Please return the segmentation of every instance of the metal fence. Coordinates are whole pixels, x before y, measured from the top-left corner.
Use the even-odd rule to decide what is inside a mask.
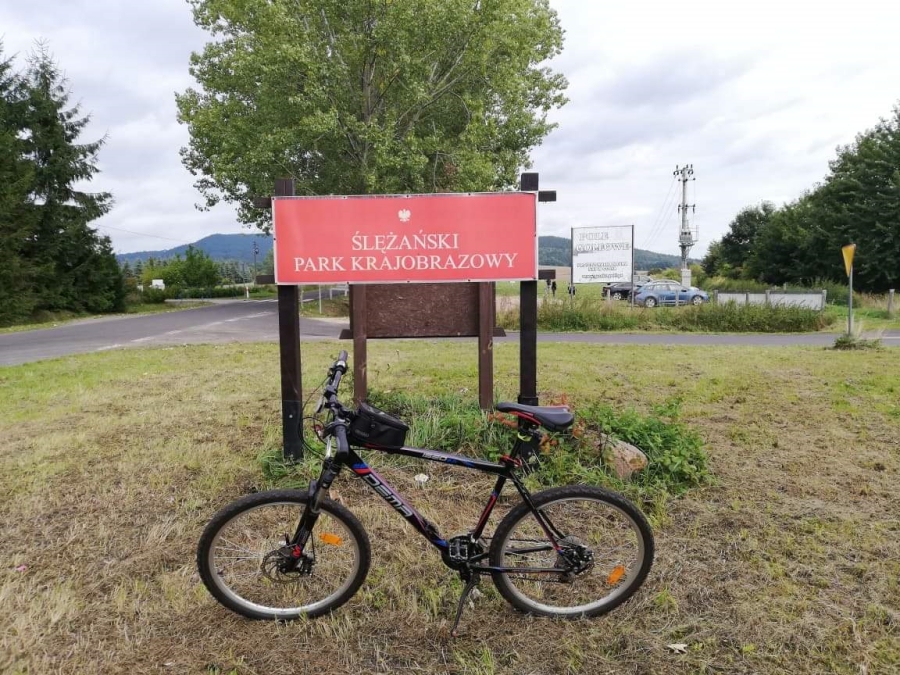
[[[791,306],[817,310],[825,310],[827,293],[824,289],[820,291],[794,292],[772,290],[763,292],[735,292],[713,291],[713,302],[717,304],[724,304],[731,302],[742,305]]]

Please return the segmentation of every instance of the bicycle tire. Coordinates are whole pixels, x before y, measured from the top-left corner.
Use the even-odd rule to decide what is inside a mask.
[[[198,544],[197,562],[201,580],[216,600],[228,609],[251,619],[293,620],[302,616],[316,617],[340,607],[356,593],[366,577],[371,563],[371,549],[368,537],[362,525],[350,511],[329,499],[322,500],[319,518],[306,548],[312,550],[315,561],[308,575],[284,575],[273,568],[266,569],[266,556],[285,545],[285,533],[292,536],[308,498],[307,493],[296,490],[273,490],[248,495],[224,507],[207,524]],[[256,517],[259,522],[236,529],[244,517]],[[250,599],[250,592],[261,594],[269,600]],[[341,562],[338,552],[350,553],[349,560]],[[225,565],[233,565],[241,571],[225,572]],[[278,523],[266,521],[280,515]],[[341,571],[340,578],[334,579],[334,571]],[[317,538],[323,547],[317,551]]]
[[[567,618],[592,617],[607,613],[631,597],[645,581],[652,565],[654,554],[654,541],[651,529],[642,513],[622,495],[600,488],[589,486],[563,486],[549,489],[533,495],[531,499],[535,507],[548,515],[553,525],[565,535],[563,541],[573,546],[585,544],[594,552],[588,570],[574,575],[563,573],[561,556],[554,550],[528,505],[523,502],[510,511],[498,526],[491,543],[489,559],[492,567],[528,567],[526,555],[537,552],[535,546],[542,547],[540,559],[532,565],[544,569],[560,567],[560,573],[529,573],[491,572],[493,582],[504,599],[518,610],[533,615]],[[577,502],[601,507],[590,523],[578,512],[567,518],[560,507]],[[565,605],[556,598],[575,588],[588,600]],[[610,550],[602,544],[609,531],[626,542]],[[601,537],[588,531],[600,529],[603,518],[610,525]],[[633,549],[634,561],[622,561],[627,552],[619,554],[618,549]]]

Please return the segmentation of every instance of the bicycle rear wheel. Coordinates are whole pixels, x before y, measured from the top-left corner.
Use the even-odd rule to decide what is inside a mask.
[[[307,493],[295,490],[275,490],[248,495],[234,502],[216,514],[206,527],[198,545],[197,559],[200,576],[207,589],[224,606],[249,618],[289,620],[303,616],[315,617],[339,607],[352,597],[367,575],[371,558],[369,540],[361,524],[346,508],[328,499],[322,500],[321,511],[299,566],[291,572],[283,573],[278,564],[290,553],[285,540],[293,536],[307,501]]]
[[[524,502],[512,510],[500,523],[493,537],[490,552],[490,564],[494,567],[515,568],[502,572],[492,572],[492,578],[501,595],[518,610],[535,615],[570,618],[597,616],[610,611],[629,598],[645,580],[653,562],[654,542],[650,527],[638,509],[622,496],[600,488],[585,486],[568,486],[549,489],[531,496],[533,504],[549,521],[558,535],[559,550],[555,549],[534,514]]]

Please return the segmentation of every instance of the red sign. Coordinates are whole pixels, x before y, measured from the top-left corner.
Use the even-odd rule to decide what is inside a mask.
[[[278,284],[342,283],[388,283],[454,281],[532,280],[537,278],[536,193],[500,193],[414,195],[408,196],[292,197],[274,199],[275,279]]]

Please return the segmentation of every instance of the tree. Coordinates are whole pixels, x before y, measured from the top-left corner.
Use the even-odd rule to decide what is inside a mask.
[[[809,284],[820,278],[846,282],[846,274],[840,250],[848,242],[858,244],[854,265],[855,286],[858,290],[883,292],[900,284],[900,145],[900,105],[894,107],[891,117],[858,136],[852,144],[838,149],[838,155],[829,165],[829,173],[822,183],[796,201],[771,214],[766,222],[759,226],[751,243],[745,274],[772,283],[795,282]]]
[[[757,206],[746,207],[739,212],[729,226],[729,231],[720,241],[713,252],[718,258],[716,268],[706,273],[737,278],[745,276],[744,269],[751,252],[754,241],[760,229],[769,222],[776,210],[775,206],[770,202],[763,202]]]
[[[33,288],[34,270],[30,262],[23,254],[24,243],[32,236],[36,223],[35,214],[30,204],[29,196],[33,179],[33,168],[23,158],[24,151],[22,137],[24,133],[23,118],[24,108],[21,78],[13,72],[11,60],[2,59],[2,43],[0,43],[0,326],[25,320],[35,307],[36,299]]]
[[[298,195],[496,190],[515,186],[519,169],[529,165],[528,153],[552,128],[546,113],[564,103],[565,79],[542,64],[562,50],[562,30],[548,0],[191,0],[195,23],[214,37],[201,54],[192,54],[190,71],[201,87],[177,95],[179,120],[190,128],[190,145],[182,150],[183,163],[198,178],[196,185],[210,206],[223,199],[239,206],[240,220],[267,228],[269,216],[252,207],[252,196],[270,194],[275,178],[289,175],[297,180]]]
[[[815,219],[815,205],[808,194],[800,199],[777,210],[757,232],[746,265],[746,277],[772,284],[782,284],[787,282],[800,283],[804,281],[811,281],[817,276],[808,261],[815,256],[810,245],[810,228]]]
[[[217,285],[220,280],[219,265],[201,250],[191,245],[186,250],[184,259],[178,254],[173,259],[163,260],[157,260],[150,256],[143,268],[141,280],[143,284],[150,285],[153,279],[162,279],[167,288],[172,287],[205,288]]]
[[[180,261],[181,275],[185,286],[201,288],[216,286],[220,280],[219,270],[215,262],[201,250],[191,245],[186,249],[184,261]]]
[[[839,249],[845,244],[857,243],[854,265],[855,286],[861,290],[885,291],[900,285],[900,104],[896,104],[889,119],[882,120],[873,128],[857,136],[854,143],[839,149],[837,158],[830,163],[830,171],[823,184],[811,197],[817,212],[812,236],[819,254],[818,275],[836,279],[847,279]]]
[[[705,273],[710,276],[714,276],[720,273],[720,268],[722,267],[721,244],[721,240],[716,240],[711,242],[705,255],[701,263],[702,268]]]
[[[259,265],[259,274],[266,275],[270,275],[274,274],[274,249],[270,249]]]
[[[83,144],[76,143],[90,117],[80,117],[79,106],[68,107],[69,93],[56,65],[45,49],[41,47],[30,57],[23,81],[23,110],[22,157],[32,170],[29,201],[36,223],[21,252],[36,271],[32,279],[36,309],[102,312],[123,309],[125,293],[123,280],[108,237],[101,237],[88,224],[108,212],[113,200],[108,193],[87,193],[75,188],[97,175],[96,156],[104,140]]]

